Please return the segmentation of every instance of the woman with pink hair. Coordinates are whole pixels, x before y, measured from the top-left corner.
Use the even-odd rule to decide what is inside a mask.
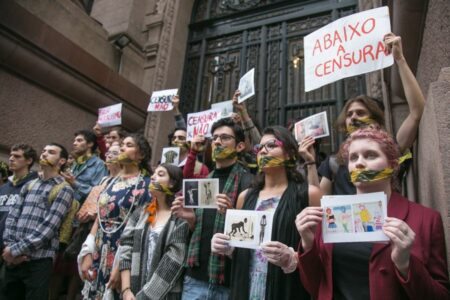
[[[307,207],[296,217],[296,225],[301,237],[299,253],[299,270],[302,284],[315,299],[449,299],[449,280],[447,270],[444,230],[440,213],[410,201],[394,191],[392,183],[399,166],[398,161],[400,154],[397,144],[384,130],[362,129],[351,134],[341,149],[341,155],[347,161],[350,174],[358,194],[384,192],[388,198],[387,217],[382,227],[383,231],[390,240],[389,243],[351,243],[323,244],[321,236],[321,223],[325,213],[321,207]]]

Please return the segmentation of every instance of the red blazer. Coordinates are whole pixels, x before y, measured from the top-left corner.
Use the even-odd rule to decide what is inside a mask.
[[[411,252],[408,279],[404,280],[400,275],[391,259],[391,253],[390,244],[375,243],[372,249],[369,265],[369,275],[370,295],[371,299],[423,299],[427,300],[436,299],[450,299],[444,234],[442,221],[439,213],[431,209],[410,201],[397,193],[393,193],[388,203],[388,216],[397,218],[406,222],[416,234]],[[315,299],[333,299],[332,244],[324,244],[322,240],[321,226],[318,228],[313,248],[304,254],[299,248],[299,268],[301,280],[304,286]]]

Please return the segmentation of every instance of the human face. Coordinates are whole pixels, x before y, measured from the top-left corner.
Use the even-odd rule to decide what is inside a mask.
[[[112,144],[112,140],[110,135],[109,133],[104,136],[105,143],[110,145]]]
[[[359,169],[367,169],[376,171],[380,171],[390,166],[389,161],[386,155],[383,151],[380,145],[376,141],[369,139],[359,139],[354,141],[349,145],[348,168],[350,172]],[[375,182],[354,182],[355,186],[365,185],[369,185]],[[389,182],[389,179],[384,180],[384,182]]]
[[[182,130],[176,130],[173,135],[172,139],[172,143],[186,143],[186,131]]]
[[[88,150],[89,152],[90,147],[85,138],[83,135],[77,135],[74,140],[73,145],[73,151],[76,155],[77,156],[81,156],[87,154]]]
[[[171,187],[170,181],[170,177],[166,169],[167,168],[161,167],[163,166],[158,166],[155,171],[151,177],[151,180],[165,186],[170,187]]]
[[[9,163],[9,167],[10,171],[17,173],[19,173],[28,169],[29,165],[32,163],[32,159],[27,159],[25,158],[23,150],[18,149],[20,150],[14,150],[10,152]]]
[[[112,144],[114,142],[120,142],[120,137],[117,131],[113,130],[115,131],[110,131],[109,136],[110,140],[110,144]]]
[[[236,143],[235,136],[233,130],[229,127],[227,126],[217,127],[216,129],[213,133],[212,144],[212,148],[213,150],[219,146],[232,149],[236,148]]]
[[[270,134],[266,135],[264,135],[261,139],[260,144],[256,145],[255,146],[255,150],[258,156],[265,156],[269,155],[275,157],[284,157],[284,152],[282,148],[282,142],[277,139],[274,135]]]
[[[369,111],[365,105],[359,101],[353,101],[348,108],[346,115],[346,120],[345,122],[347,127],[355,121],[355,120],[360,119],[365,117],[369,117],[371,116]]]
[[[112,163],[116,162],[121,150],[120,151],[120,146],[116,143],[115,143],[109,148],[105,155],[106,161],[106,163]]]
[[[65,159],[61,158],[61,150],[58,146],[50,145],[46,145],[40,155],[40,162],[41,166],[48,166],[57,167],[59,170],[61,167],[66,161]]]
[[[121,155],[126,153],[126,156],[129,160],[137,162],[141,160],[142,156],[139,149],[137,145],[132,137],[126,137],[121,144],[120,151]]]

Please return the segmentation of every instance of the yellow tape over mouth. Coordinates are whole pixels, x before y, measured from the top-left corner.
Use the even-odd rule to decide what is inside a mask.
[[[160,191],[169,196],[175,195],[174,194],[172,191],[171,192],[168,186],[158,183],[160,182],[152,181],[149,186],[150,191]]]
[[[282,158],[270,156],[261,156],[263,157],[258,157],[257,162],[258,168],[260,172],[263,168],[280,167],[280,166],[287,167],[291,167],[295,166],[295,160],[291,159],[286,160]]]
[[[377,122],[373,119],[369,117],[364,117],[362,118],[356,119],[356,122],[349,124],[346,129],[348,134],[350,134],[354,132],[359,129],[363,128],[369,125],[376,123]]]
[[[237,153],[235,149],[228,148],[224,147],[217,147],[213,149],[212,157],[213,161],[216,161],[217,159],[221,160],[228,159],[232,159],[236,157],[237,157]]]
[[[357,169],[350,172],[351,180],[352,183],[359,182],[371,182],[389,178],[391,177],[394,171],[392,168],[384,168],[386,169],[379,170],[379,171],[367,169]]]
[[[125,153],[120,153],[117,159],[119,163],[124,164],[132,164],[137,166],[138,164],[138,162],[133,160]]]

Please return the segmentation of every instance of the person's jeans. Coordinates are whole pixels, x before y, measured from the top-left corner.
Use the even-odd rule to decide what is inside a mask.
[[[53,262],[51,258],[45,258],[43,259],[33,260],[28,262],[24,262],[17,266],[11,267],[6,266],[4,285],[4,294],[7,299],[18,299],[16,300],[25,299],[48,299],[49,283],[51,273],[53,265]]]
[[[182,300],[228,300],[230,292],[229,288],[217,285],[211,284],[207,282],[201,281],[185,275],[183,287]]]

